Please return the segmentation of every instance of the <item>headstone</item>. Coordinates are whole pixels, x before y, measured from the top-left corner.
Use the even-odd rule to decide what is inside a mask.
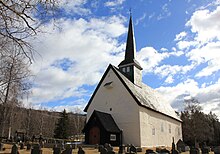
[[[53,150],[53,154],[61,154],[61,147],[54,147]]]
[[[173,138],[172,146],[171,153],[172,154],[179,154],[179,151],[177,150],[176,149],[174,141],[174,136]]]
[[[180,138],[177,143],[177,150],[180,152],[185,152],[186,151],[185,147],[187,146],[185,144]]]
[[[100,153],[101,154],[107,154],[107,152],[108,152],[106,148],[102,147],[104,148],[99,149],[101,150]]]
[[[146,154],[156,154],[156,152],[152,151],[154,150],[148,149],[147,149],[145,153]]]
[[[31,144],[29,143],[27,143],[27,150],[31,150]]]
[[[137,150],[135,146],[131,145],[130,149],[130,153],[137,153]]]
[[[185,146],[185,151],[190,151],[190,147],[189,146]]]
[[[210,148],[208,147],[204,147],[201,149],[202,153],[203,154],[209,154],[210,150]]]
[[[105,147],[107,150],[108,151],[113,151],[113,147],[109,144],[106,144]]]
[[[61,153],[64,154],[72,154],[72,147],[70,147],[72,146],[68,147]]]
[[[79,147],[78,150],[78,154],[85,154],[85,151],[81,148],[83,147]]]
[[[166,149],[161,149],[160,152],[162,154],[170,154],[170,151]]]
[[[192,147],[191,149],[190,147],[190,154],[200,154],[200,152],[199,148]]]
[[[98,152],[101,152],[101,148],[102,149],[105,147],[103,145],[99,145],[98,150]]]
[[[220,154],[220,146],[218,146],[213,149],[214,153],[215,154]]]
[[[125,146],[124,145],[120,145],[119,148],[119,152],[117,153],[122,154],[125,152]]]
[[[140,147],[136,147],[136,151],[138,152],[142,152],[142,148]]]
[[[0,151],[3,151],[4,144],[0,142]]]
[[[20,144],[20,148],[21,150],[24,149],[24,143],[22,141]]]
[[[31,154],[42,154],[42,150],[39,144],[34,144],[32,149],[31,150]]]
[[[11,154],[19,154],[17,145],[15,144],[13,144],[11,152]]]

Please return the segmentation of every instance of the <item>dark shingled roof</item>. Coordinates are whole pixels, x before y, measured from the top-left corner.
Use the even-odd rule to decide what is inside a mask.
[[[93,113],[97,117],[104,128],[107,132],[121,133],[120,132],[120,130],[114,120],[112,116],[111,115],[111,114],[106,113],[98,111],[95,110]]]
[[[136,50],[135,41],[132,22],[132,17],[130,16],[129,26],[128,30],[127,41],[126,45],[125,58],[118,66],[121,66],[129,64],[134,64],[137,68],[142,69],[142,68],[139,63],[139,62],[135,60],[135,56]]]

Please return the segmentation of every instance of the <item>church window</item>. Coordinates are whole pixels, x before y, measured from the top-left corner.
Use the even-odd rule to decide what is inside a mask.
[[[180,128],[178,128],[178,134],[180,137]]]
[[[116,141],[116,134],[110,134],[110,141]]]
[[[112,111],[112,108],[110,108],[110,111]]]
[[[130,67],[127,67],[127,72],[130,72]]]
[[[155,135],[155,128],[152,128],[152,135]]]
[[[121,69],[123,70],[121,71],[126,72],[126,68],[125,67]]]
[[[113,81],[109,82],[108,82],[104,84],[104,87],[108,89],[114,88],[113,87]]]
[[[161,125],[161,132],[164,132],[164,127],[162,122]]]
[[[171,124],[169,124],[169,133],[171,133]]]

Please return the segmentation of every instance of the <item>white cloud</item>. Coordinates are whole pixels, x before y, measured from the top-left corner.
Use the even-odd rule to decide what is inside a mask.
[[[200,72],[199,72],[194,76],[199,77],[210,76],[214,73],[220,70],[220,58],[219,54],[220,46],[220,32],[219,34],[220,28],[220,6],[217,6],[214,10],[210,11],[206,7],[202,9],[195,11],[186,25],[191,30],[191,34],[189,31],[189,33],[183,32],[177,35],[176,34],[177,47],[181,50],[185,50],[187,58],[193,63],[198,65],[199,66],[200,64],[204,64],[203,67]],[[185,39],[184,40],[181,38],[185,37]]]
[[[75,0],[71,1],[67,0],[61,0],[63,1],[59,1],[59,6],[64,9],[65,9],[66,12],[70,14],[75,13],[81,15],[87,15],[91,13],[92,12],[88,9],[84,7],[84,4],[86,4],[87,0]]]
[[[141,17],[136,20],[135,25],[137,25],[141,22],[146,18],[146,13],[144,13]]]
[[[122,46],[118,43],[117,38],[126,32],[126,29],[123,24],[125,18],[121,17],[113,16],[99,19],[93,18],[89,20],[82,19],[68,20],[63,19],[59,20],[61,29],[54,29],[53,25],[49,24],[44,27],[43,31],[49,32],[44,35],[43,34],[38,37],[38,43],[34,44],[36,50],[41,56],[35,58],[35,62],[31,67],[32,72],[36,75],[35,84],[33,88],[33,95],[29,101],[30,101],[34,104],[62,99],[74,96],[79,97],[79,96],[88,95],[84,89],[79,89],[83,85],[95,85],[99,80],[104,70],[110,62],[117,65],[122,58]],[[63,66],[68,62],[67,66]],[[63,68],[68,66],[68,69]]]
[[[168,17],[171,16],[171,13],[169,9],[168,8],[168,3],[166,3],[162,6],[161,11],[162,9],[162,13],[159,14],[157,18],[157,20],[160,20]]]
[[[176,35],[175,41],[179,41],[183,39],[187,34],[185,31],[182,32]]]
[[[191,79],[187,79],[185,82],[177,84],[176,86],[170,87],[160,87],[156,89],[163,94],[171,104],[173,107],[180,111],[184,109],[184,104],[183,100],[189,97],[194,97],[199,100],[201,107],[202,105],[203,110],[205,113],[209,113],[211,111],[214,113],[220,118],[220,79],[215,83],[211,85],[204,87],[199,87],[199,85],[196,81]]]
[[[206,42],[209,41],[216,39],[220,40],[220,32],[219,34],[220,28],[220,6],[219,6],[213,11],[212,12],[207,9],[203,10],[199,10],[195,12],[194,13],[191,18],[187,23],[186,25],[191,27],[191,30],[192,32],[197,34],[197,36],[195,38],[196,41]]]
[[[104,5],[109,7],[113,7],[123,4],[123,2],[126,0],[115,0],[113,1],[109,1],[104,4]]]

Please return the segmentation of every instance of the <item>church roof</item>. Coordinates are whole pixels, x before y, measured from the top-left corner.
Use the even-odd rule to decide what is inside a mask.
[[[142,68],[139,63],[139,62],[135,60],[135,56],[136,50],[135,40],[133,28],[132,21],[132,17],[130,16],[128,31],[127,39],[126,48],[125,55],[125,59],[118,65],[119,67],[125,65],[129,64],[133,64],[140,69],[142,69]]]
[[[86,112],[96,93],[108,72],[111,68],[120,80],[131,95],[137,103],[138,105],[158,113],[162,114],[178,121],[181,121],[179,117],[177,115],[174,110],[170,105],[162,96],[160,93],[148,86],[143,83],[142,82],[142,87],[140,87],[134,84],[128,79],[114,66],[110,64],[102,78],[95,90],[87,105],[84,110]]]
[[[84,129],[86,129],[87,125],[91,122],[89,121],[93,119],[91,118],[97,118],[103,127],[107,132],[118,133],[120,133],[120,130],[114,120],[112,116],[111,115],[111,114],[106,113],[95,110],[94,111],[91,117],[86,125]]]

